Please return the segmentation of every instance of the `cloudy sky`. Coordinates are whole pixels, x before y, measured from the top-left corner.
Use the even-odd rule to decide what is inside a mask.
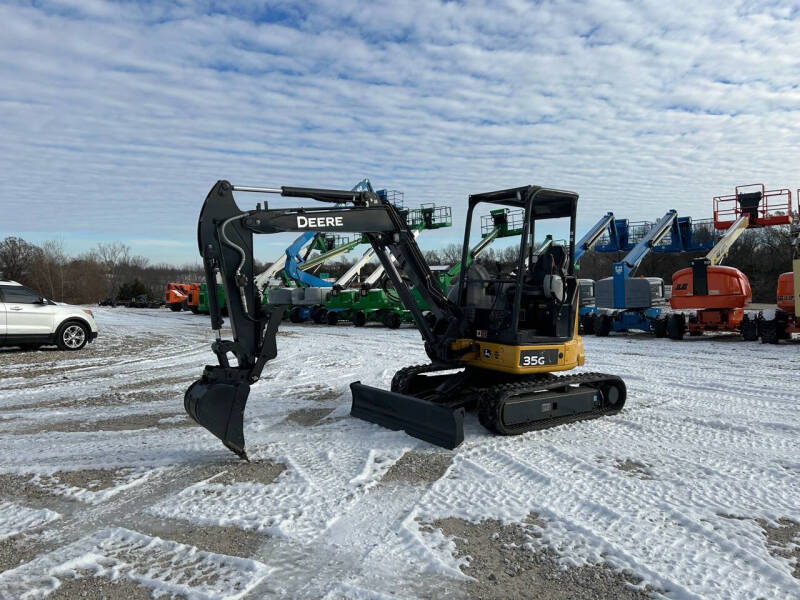
[[[153,261],[195,261],[194,229],[203,197],[218,178],[245,185],[349,187],[365,176],[377,186],[403,190],[409,205],[432,201],[451,204],[461,216],[466,194],[531,183],[579,191],[579,225],[586,228],[608,210],[635,220],[655,219],[671,207],[697,218],[711,216],[711,198],[741,183],[763,182],[770,187],[800,187],[800,9],[797,1],[620,2],[612,0],[569,2],[359,2],[351,0],[288,2],[105,2],[98,0],[0,1],[0,166],[6,186],[0,202],[0,237],[17,234],[33,241],[60,238],[69,250],[79,251],[105,240],[122,240]],[[424,245],[456,240],[461,221],[451,231],[429,236]],[[244,207],[257,201],[251,195],[239,197]]]

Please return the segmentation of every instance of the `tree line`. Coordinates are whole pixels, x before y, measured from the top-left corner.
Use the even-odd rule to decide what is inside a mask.
[[[69,256],[59,241],[48,241],[39,245],[11,236],[0,241],[0,277],[17,281],[30,287],[49,299],[79,304],[94,303],[107,298],[126,300],[137,294],[145,294],[152,298],[161,298],[168,282],[203,282],[205,278],[201,264],[172,265],[165,263],[151,264],[146,257],[133,254],[130,247],[120,242],[98,243],[93,249],[75,256]],[[791,240],[788,226],[746,230],[731,250],[723,264],[738,268],[749,277],[755,302],[774,303],[778,276],[791,269]],[[668,285],[674,272],[689,265],[691,258],[704,256],[705,252],[670,254],[652,252],[644,259],[636,274],[662,277]],[[603,253],[590,251],[584,254],[577,272],[580,277],[598,280],[610,275],[613,263],[621,260],[625,253]],[[486,248],[477,260],[491,269],[510,269],[517,263],[518,247],[512,246],[504,248]],[[429,265],[450,265],[460,262],[461,246],[454,243],[422,253]],[[317,271],[334,278],[341,276],[359,257],[343,258],[323,264]],[[376,267],[374,261],[363,268],[360,276],[367,277]],[[256,273],[260,272],[270,264],[256,262]]]
[[[78,304],[91,304],[107,298],[127,300],[137,292],[146,294],[153,298],[161,298],[167,283],[175,281],[201,281],[202,269],[199,265],[174,266],[165,263],[153,264],[145,257],[133,254],[130,247],[120,242],[98,243],[93,249],[75,256],[68,256],[60,241],[48,241],[38,245],[30,243],[19,237],[7,237],[0,242],[0,277],[16,281],[35,290],[48,299]]]

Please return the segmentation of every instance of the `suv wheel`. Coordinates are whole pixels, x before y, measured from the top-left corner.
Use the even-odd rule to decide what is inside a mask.
[[[86,327],[80,323],[74,321],[70,321],[61,325],[57,331],[56,340],[59,349],[69,351],[74,351],[82,349],[88,341],[88,333]]]

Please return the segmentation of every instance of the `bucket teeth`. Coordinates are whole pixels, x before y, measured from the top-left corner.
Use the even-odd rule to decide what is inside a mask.
[[[244,448],[239,448],[228,442],[224,442],[225,446],[234,453],[242,459],[248,462],[250,462],[249,458]]]

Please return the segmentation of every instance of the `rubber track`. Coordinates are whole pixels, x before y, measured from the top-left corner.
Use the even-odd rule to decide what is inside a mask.
[[[432,402],[457,406],[463,406],[468,409],[474,406],[478,396],[493,388],[502,384],[517,383],[524,383],[529,384],[533,382],[540,384],[558,379],[558,377],[550,373],[544,373],[528,375],[519,375],[507,374],[502,372],[479,369],[468,369],[468,377],[464,385],[458,388],[458,397],[454,399],[453,394],[447,397],[434,397],[426,394],[426,399]],[[392,379],[391,391],[418,397],[418,395],[411,392],[413,379],[418,376],[427,373],[435,373],[439,371],[457,370],[461,367],[431,364],[410,366],[397,371]]]
[[[626,388],[620,377],[599,373],[584,373],[570,376],[554,376],[550,379],[538,382],[518,382],[502,384],[486,388],[480,399],[478,415],[482,425],[493,432],[502,435],[516,435],[531,431],[541,430],[568,423],[597,418],[618,413],[623,408],[626,398]],[[619,382],[621,385],[622,399],[611,407],[601,407],[592,411],[568,416],[539,420],[512,427],[506,427],[502,422],[502,413],[506,400],[520,393],[556,389],[572,384],[580,384],[598,387],[607,382]]]
[[[398,370],[393,377],[390,388],[392,392],[407,394],[412,378],[420,374],[425,373],[438,371],[451,370],[453,367],[430,364],[424,365],[414,365]]]

